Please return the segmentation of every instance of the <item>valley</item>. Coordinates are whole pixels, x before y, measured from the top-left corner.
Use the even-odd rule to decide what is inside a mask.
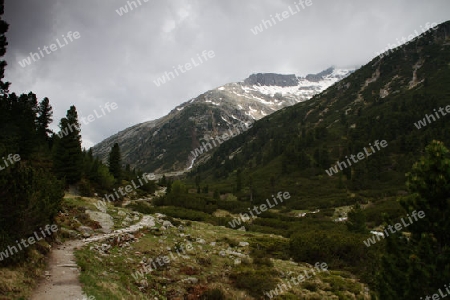
[[[433,27],[374,57],[370,49],[381,49],[379,44],[409,30],[425,18],[442,16],[449,3],[372,3],[341,5],[308,1],[296,18],[274,13],[290,5],[281,1],[257,2],[250,0],[238,6],[227,2],[150,2],[145,6],[133,0],[118,10],[119,3],[101,2],[92,5],[46,1],[47,7],[25,0],[33,16],[13,2],[0,1],[0,240],[0,300],[152,299],[157,300],[295,300],[404,300],[441,297],[450,277],[450,118],[446,118],[450,105],[450,21],[428,22]],[[21,57],[68,26],[78,26],[80,39],[50,57],[42,57],[24,69]],[[31,23],[42,40],[36,41],[29,35]],[[3,16],[5,8],[15,16],[6,21]],[[398,10],[410,12],[402,20]],[[6,59],[20,63],[7,67]],[[29,86],[36,92],[22,92]]]

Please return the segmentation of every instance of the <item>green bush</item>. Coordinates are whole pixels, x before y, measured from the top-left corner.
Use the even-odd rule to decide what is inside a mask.
[[[208,290],[201,295],[200,299],[203,300],[224,300],[226,299],[225,294],[222,290],[215,288],[217,289],[209,290]]]
[[[210,219],[210,215],[209,215],[205,213],[189,209],[184,209],[184,208],[169,206],[171,207],[163,207],[159,209],[159,212],[176,218],[184,219],[194,221],[206,221]]]
[[[276,285],[277,281],[273,276],[275,272],[274,272],[272,268],[262,267],[259,268],[254,265],[249,267],[245,266],[242,266],[234,271],[229,277],[234,280],[237,288],[246,290],[249,294],[255,297],[259,297],[266,291],[274,289]]]
[[[316,283],[312,281],[307,281],[303,283],[302,282],[302,287],[308,290],[313,292],[318,290],[317,283]]]
[[[268,257],[279,259],[286,260],[290,258],[289,252],[290,244],[288,239],[277,238],[261,237],[250,238],[251,253],[252,257],[261,257],[259,258]]]
[[[365,246],[362,241],[362,238],[358,239],[353,235],[348,232],[308,232],[294,234],[291,238],[290,245],[291,255],[296,261],[307,262],[313,264],[316,262],[326,262],[329,267],[340,268],[350,265],[354,265],[360,260],[364,258]]]
[[[257,265],[262,266],[273,267],[274,264],[273,263],[270,258],[264,257],[256,257],[253,259],[253,263]]]
[[[87,180],[83,178],[80,182],[78,186],[79,191],[81,196],[85,197],[89,197],[93,196],[92,188],[90,182]]]
[[[225,238],[220,239],[220,243],[221,242],[227,243],[230,247],[236,247],[240,244],[239,243],[237,240],[231,239],[227,237],[223,237]]]
[[[42,169],[38,170],[28,166],[24,166],[17,164],[0,173],[0,182],[4,188],[1,192],[0,211],[0,249],[4,249],[8,247],[17,245],[16,240],[26,239],[27,237],[32,236],[35,231],[39,232],[39,228],[48,225],[54,224],[54,218],[60,209],[61,202],[64,195],[63,182],[59,181],[50,173]],[[14,255],[0,263],[2,265],[12,264],[21,260],[26,257],[28,249],[14,254]]]
[[[126,207],[128,208],[135,211],[139,212],[143,214],[152,214],[156,212],[156,209],[148,204],[144,202],[135,202],[130,204]]]

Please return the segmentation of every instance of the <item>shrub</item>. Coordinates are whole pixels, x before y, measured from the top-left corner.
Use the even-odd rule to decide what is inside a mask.
[[[290,246],[290,254],[297,262],[307,262],[311,264],[318,262],[326,262],[329,268],[336,269],[344,269],[358,273],[362,278],[369,279],[365,277],[364,273],[370,274],[376,262],[376,253],[378,250],[378,245],[374,245],[369,249],[364,245],[363,241],[369,237],[369,235],[352,233],[347,231],[342,231],[336,230],[327,232],[317,231],[312,231],[304,233],[296,233],[291,237]]]
[[[273,267],[273,263],[270,258],[265,257],[261,258],[262,257],[255,257],[253,261],[254,264],[262,266]]]
[[[247,267],[247,266],[238,269],[229,276],[235,280],[235,285],[237,288],[246,290],[251,295],[255,297],[259,297],[266,291],[274,289],[277,283],[276,279],[272,277],[274,273],[273,269],[264,267],[260,268],[255,268],[255,265]]]
[[[259,237],[255,238],[250,238],[250,246],[252,250],[252,257],[270,257],[285,260],[290,258],[288,249],[290,244],[288,239],[274,238]]]
[[[166,207],[158,209],[160,212],[169,216],[175,217],[176,218],[185,219],[193,221],[206,221],[211,217],[208,214],[201,212],[189,209],[187,209],[176,207]]]
[[[225,237],[220,240],[220,241],[226,243],[231,247],[236,247],[240,244],[239,243],[237,240],[231,239],[227,237]]]
[[[311,281],[307,281],[302,284],[302,287],[310,291],[317,291],[318,288],[316,283]]]
[[[78,188],[81,196],[85,197],[89,197],[93,196],[91,185],[89,181],[83,178],[80,182]]]
[[[208,290],[201,295],[200,299],[203,300],[225,300],[226,298],[224,293],[222,290],[215,288],[217,289],[209,290]]]
[[[135,202],[127,206],[129,208],[134,211],[136,211],[145,214],[151,214],[156,212],[156,210],[145,202]]]

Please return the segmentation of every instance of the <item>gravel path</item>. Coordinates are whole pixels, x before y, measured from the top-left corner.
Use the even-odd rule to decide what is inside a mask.
[[[122,233],[133,233],[145,227],[150,227],[155,226],[154,218],[145,214],[140,222],[123,229],[115,230],[113,233],[103,234],[82,240],[73,240],[65,242],[63,245],[59,245],[52,250],[50,254],[46,275],[46,279],[41,281],[30,299],[33,300],[79,300],[83,299],[83,295],[81,285],[79,281],[79,270],[76,264],[74,254],[75,248],[81,247],[91,242],[101,241],[113,236],[116,236]]]

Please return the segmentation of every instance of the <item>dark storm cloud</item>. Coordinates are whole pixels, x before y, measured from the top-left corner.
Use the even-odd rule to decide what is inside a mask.
[[[69,0],[6,0],[5,18],[9,23],[6,78],[13,83],[10,90],[18,93],[33,90],[40,98],[49,97],[55,112],[55,125],[73,103],[82,117],[100,109],[107,102],[117,102],[118,109],[82,127],[83,145],[89,146],[131,125],[163,116],[176,106],[210,89],[232,81],[240,81],[254,72],[276,72],[302,75],[323,70],[331,65],[339,67],[358,67],[376,56],[376,52],[396,42],[396,38],[407,36],[428,22],[442,22],[449,19],[450,4],[447,0],[437,1],[400,0],[396,1],[326,0],[312,1],[312,5],[255,35],[250,30],[265,20],[294,6],[298,0],[233,0],[229,1],[215,0],[140,0],[138,7],[121,16],[115,11],[128,3],[122,0],[73,1]],[[22,69],[18,62],[40,47],[49,45],[69,31],[78,31],[82,37]],[[204,50],[213,50],[216,56],[159,87],[153,81],[176,66],[189,62]]]

